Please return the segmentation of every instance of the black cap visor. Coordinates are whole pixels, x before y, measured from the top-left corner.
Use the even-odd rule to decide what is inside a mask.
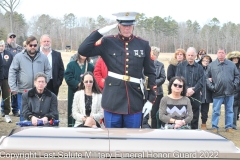
[[[135,24],[135,20],[117,20],[119,24],[126,26],[130,26]]]

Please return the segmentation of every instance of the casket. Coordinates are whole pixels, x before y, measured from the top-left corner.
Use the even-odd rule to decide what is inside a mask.
[[[67,159],[114,159],[118,158],[124,159],[219,159],[223,160],[236,159],[240,159],[240,150],[229,140],[217,134],[201,130],[172,130],[150,129],[121,129],[79,128],[55,127],[22,127],[15,129],[7,136],[1,137],[0,144],[0,158],[7,159],[19,159],[17,160],[31,159],[35,160],[40,159]]]

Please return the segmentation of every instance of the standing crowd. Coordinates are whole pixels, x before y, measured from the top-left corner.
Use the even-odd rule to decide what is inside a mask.
[[[15,33],[9,33],[6,45],[4,40],[0,40],[0,82],[2,94],[1,113],[7,123],[13,122],[10,117],[11,107],[13,116],[20,117],[20,121],[29,120],[35,126],[39,120],[46,125],[53,119],[59,119],[57,96],[64,77],[68,87],[68,106],[67,111],[68,127],[96,127],[119,128],[141,128],[190,129],[207,129],[206,122],[207,122],[210,103],[212,103],[212,123],[211,130],[217,133],[221,107],[224,103],[225,111],[225,131],[231,133],[237,128],[237,121],[239,117],[240,95],[239,79],[240,73],[240,52],[236,51],[226,54],[223,48],[218,49],[216,61],[202,49],[197,52],[194,47],[189,47],[186,51],[180,48],[176,50],[165,73],[164,64],[158,61],[160,48],[154,46],[150,47],[149,42],[133,34],[134,26],[137,12],[121,12],[115,14],[117,23],[92,32],[79,47],[78,53],[71,58],[65,70],[60,52],[51,49],[51,37],[46,34],[42,35],[38,44],[37,38],[33,36],[28,37],[22,47],[16,43],[16,37]],[[163,85],[167,77],[168,83],[168,94],[164,97]],[[119,29],[119,33],[115,35],[103,36],[108,32],[115,28]],[[90,58],[98,56],[96,64],[91,63]],[[201,114],[201,125],[199,125],[199,118]],[[151,117],[151,126],[147,123]]]

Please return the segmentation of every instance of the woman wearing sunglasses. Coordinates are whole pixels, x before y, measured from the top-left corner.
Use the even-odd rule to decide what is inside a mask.
[[[75,127],[100,127],[101,122],[100,122],[103,118],[103,110],[101,106],[101,102],[102,96],[101,92],[97,84],[92,72],[86,72],[83,76],[80,85],[79,89],[74,95],[73,103],[72,108],[72,115],[75,120],[74,128]]]
[[[69,62],[64,73],[64,77],[66,82],[68,86],[68,127],[73,127],[74,123],[74,119],[72,117],[72,106],[74,94],[80,86],[80,83],[82,79],[83,74],[87,72],[88,71],[93,72],[94,68],[94,67],[90,62],[89,57],[82,56],[79,54],[77,54],[77,60]]]
[[[189,98],[185,96],[186,94],[186,88],[185,79],[182,77],[178,77],[176,76],[171,79],[169,83],[168,89],[169,95],[163,97],[161,100],[159,108],[159,117],[162,122],[163,122],[161,128],[170,129],[190,129],[190,126],[188,126],[188,123],[190,123],[193,117],[192,107]]]

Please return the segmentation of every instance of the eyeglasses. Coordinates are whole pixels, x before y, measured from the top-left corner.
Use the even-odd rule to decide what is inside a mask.
[[[184,86],[182,85],[173,83],[174,87],[182,88]]]
[[[8,38],[16,38],[16,36],[11,36]]]
[[[93,83],[93,81],[91,80],[87,81],[84,81],[84,83]]]
[[[30,47],[37,47],[37,44],[29,44]]]
[[[203,60],[203,62],[205,62],[209,63],[209,60]]]

